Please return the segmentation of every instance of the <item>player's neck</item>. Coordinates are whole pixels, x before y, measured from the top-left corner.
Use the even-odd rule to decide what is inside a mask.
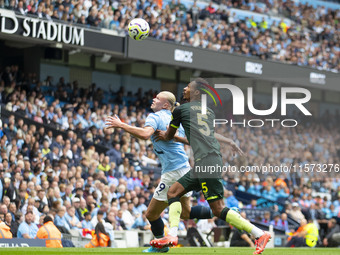
[[[158,111],[160,111],[164,110],[168,111],[172,111],[171,110],[167,108],[163,108]]]

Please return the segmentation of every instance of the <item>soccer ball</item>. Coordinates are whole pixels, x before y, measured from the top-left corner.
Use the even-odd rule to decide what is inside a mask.
[[[148,37],[150,29],[149,25],[145,20],[140,18],[136,18],[136,19],[131,20],[128,26],[128,32],[130,37],[135,40],[140,41],[145,39]]]

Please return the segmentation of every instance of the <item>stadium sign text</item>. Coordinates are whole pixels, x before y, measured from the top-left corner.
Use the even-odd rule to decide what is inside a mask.
[[[45,247],[46,245],[46,243],[44,239],[29,239],[19,238],[5,239],[1,239],[0,237],[0,248],[7,248],[26,247]]]
[[[26,243],[16,243],[18,244],[10,243],[0,243],[0,248],[10,248],[25,247],[31,247]]]
[[[260,63],[258,63],[247,61],[245,63],[245,72],[249,73],[253,73],[256,74],[261,75],[263,71],[262,72],[263,65]]]
[[[310,74],[310,81],[311,83],[320,84],[326,84],[326,75],[324,74],[312,72]]]
[[[193,61],[193,52],[191,51],[186,51],[178,49],[175,49],[174,54],[174,60],[176,61],[188,63],[192,63]]]
[[[38,38],[50,41],[54,41],[61,42],[67,44],[71,44],[83,46],[84,44],[84,29],[74,26],[43,20],[33,18],[29,18],[19,19],[15,16],[14,12],[1,10],[0,14],[1,16],[1,25],[0,29],[1,33],[12,34],[18,34],[19,30],[22,36],[27,37]]]

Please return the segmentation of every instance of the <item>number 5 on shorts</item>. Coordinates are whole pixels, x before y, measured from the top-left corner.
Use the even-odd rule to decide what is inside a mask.
[[[202,185],[202,189],[203,193],[207,193],[208,191],[208,187],[206,186],[206,182],[202,182],[201,185]]]

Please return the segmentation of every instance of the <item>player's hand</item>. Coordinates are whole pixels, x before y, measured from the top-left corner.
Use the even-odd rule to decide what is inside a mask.
[[[120,127],[122,123],[118,116],[115,114],[114,116],[110,116],[105,119],[105,125],[107,129],[112,128],[118,128]]]
[[[235,142],[231,142],[230,146],[232,147],[233,155],[235,157],[237,153],[241,156],[246,156],[246,155],[239,147]]]
[[[167,131],[156,130],[154,134],[155,141],[167,141],[166,138],[165,134],[166,132]]]

